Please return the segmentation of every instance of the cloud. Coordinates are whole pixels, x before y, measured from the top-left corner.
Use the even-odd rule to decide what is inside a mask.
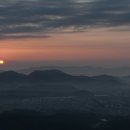
[[[53,32],[62,32],[67,28],[71,28],[70,31],[76,31],[89,28],[102,27],[116,27],[129,26],[130,24],[130,1],[128,0],[95,0],[91,1],[85,0],[87,1],[82,2],[75,0],[29,0],[25,1],[21,0],[0,0],[0,38],[12,38],[16,38],[32,36],[37,37],[42,34],[44,38],[44,36],[48,35]]]

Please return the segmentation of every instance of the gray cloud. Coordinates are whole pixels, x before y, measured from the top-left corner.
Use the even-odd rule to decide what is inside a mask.
[[[4,1],[0,0],[0,37],[1,39],[6,38],[26,38],[31,36],[37,37],[41,37],[41,33],[43,36],[56,31],[61,31],[61,32],[65,29],[71,27],[73,27],[74,30],[78,30],[84,28],[105,27],[112,27],[129,26],[130,24],[130,0],[94,0],[90,2],[78,2],[78,3],[74,0],[30,0],[26,1],[20,0],[10,0]],[[38,35],[40,32],[40,36]]]

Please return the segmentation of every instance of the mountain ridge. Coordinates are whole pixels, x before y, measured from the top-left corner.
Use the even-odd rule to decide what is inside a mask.
[[[8,71],[0,72],[0,82],[15,81],[19,81],[34,82],[40,82],[38,81],[42,82],[53,81],[59,82],[62,81],[66,81],[83,82],[87,82],[92,84],[94,83],[105,84],[103,83],[109,84],[110,82],[114,84],[119,84],[120,82],[120,78],[118,77],[113,76],[109,75],[105,75],[89,76],[74,76],[63,72],[59,70],[53,69],[51,70],[43,70],[45,71],[38,70],[31,72],[33,73],[27,74],[20,73],[13,71]]]

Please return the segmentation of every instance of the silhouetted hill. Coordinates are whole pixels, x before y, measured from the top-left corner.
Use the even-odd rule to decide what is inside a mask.
[[[95,85],[97,83],[98,86],[98,83],[104,84],[108,86],[109,85],[122,85],[123,83],[123,81],[118,77],[116,77],[108,75],[100,75],[91,77],[94,81],[95,79]]]
[[[118,77],[111,76],[109,75],[104,75],[106,74],[102,75],[94,76],[91,77],[97,80],[118,80]]]
[[[27,74],[32,72],[36,70],[46,70],[55,69],[60,70],[66,73],[68,73],[74,75],[82,75],[80,74],[87,76],[101,75],[104,74],[118,76],[125,76],[130,74],[130,67],[101,67],[91,66],[85,65],[87,66],[43,66],[35,67],[27,68],[20,70],[17,71],[24,73],[28,73]]]
[[[27,78],[29,80],[36,81],[34,80],[38,81],[36,80],[43,81],[47,81],[52,80],[50,81],[55,80],[63,80],[68,79],[72,76],[70,75],[58,70],[50,70],[42,71],[38,70],[40,71],[35,71],[28,75]]]
[[[18,73],[14,71],[3,71],[5,72],[1,72],[0,75],[0,82],[4,82],[13,81],[18,81],[25,77],[25,75],[20,73]]]
[[[103,85],[105,84],[110,85],[114,85],[118,84],[116,85],[122,84],[122,80],[121,82],[120,78],[112,76],[106,75],[102,75],[90,77],[86,76],[74,76],[70,75],[58,70],[50,70],[42,71],[38,70],[33,72],[28,75],[26,75],[12,71],[8,71],[2,72],[0,74],[0,82],[5,82],[10,81],[11,83],[11,81],[15,82],[20,81],[25,82],[23,81],[28,82],[50,82],[48,81],[53,82],[51,81],[58,82],[63,82],[61,81],[68,82],[73,82],[88,83],[88,85]]]

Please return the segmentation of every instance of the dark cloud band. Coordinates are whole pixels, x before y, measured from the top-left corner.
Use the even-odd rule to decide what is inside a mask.
[[[78,3],[74,0],[30,0],[26,1],[18,0],[13,0],[11,1],[7,0],[6,2],[2,1],[0,1],[0,38],[10,38],[12,34],[15,35],[14,38],[18,38],[22,37],[22,38],[30,36],[38,37],[38,33],[43,34],[43,36],[51,32],[54,32],[54,30],[60,30],[61,32],[66,28],[73,27],[73,29],[78,30],[81,28],[96,27],[112,27],[129,26],[130,22],[130,0],[97,0],[90,2],[78,2]],[[16,35],[19,34],[19,36]]]

